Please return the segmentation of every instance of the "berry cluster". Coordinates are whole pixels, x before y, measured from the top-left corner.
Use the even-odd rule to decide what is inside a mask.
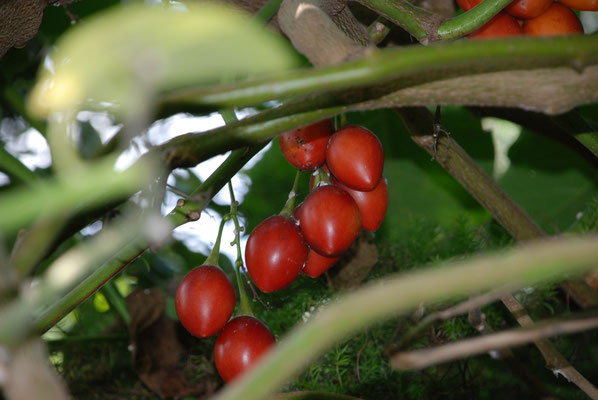
[[[299,207],[268,218],[255,228],[248,239],[245,257],[248,272],[256,286],[264,292],[273,292],[289,285],[302,271],[315,278],[332,266],[357,237],[361,228],[373,231],[379,228],[387,209],[388,193],[386,181],[382,176],[384,157],[380,141],[372,132],[360,126],[348,126],[334,133],[332,121],[326,120],[315,124],[283,134],[280,138],[280,145],[286,159],[300,170],[318,170],[318,176],[313,175],[310,185],[311,192]],[[231,319],[236,303],[235,293],[229,277],[216,265],[224,218],[217,241],[205,264],[195,268],[186,275],[178,286],[175,298],[176,311],[183,326],[194,336],[204,339],[219,333],[215,344],[214,357],[217,370],[225,382],[230,382],[253,366],[275,342],[275,338],[266,325],[253,316],[241,315]]]
[[[311,277],[317,277],[335,264],[343,253],[353,244],[361,228],[372,231],[378,230],[386,212],[388,201],[387,183],[383,176],[384,153],[380,142],[372,132],[363,127],[350,125],[334,132],[332,121],[326,120],[285,133],[278,138],[282,152],[287,161],[298,169],[316,171],[312,179],[309,195],[292,213],[286,210],[261,222],[250,235],[246,247],[245,259],[248,272],[256,286],[263,292],[273,292],[289,285],[303,272]]]
[[[552,0],[514,0],[502,11],[481,27],[467,36],[472,39],[480,39],[504,36],[523,35],[548,36],[574,34],[584,34],[581,22],[571,8],[578,10],[593,11],[598,11],[598,0],[560,0],[556,3]],[[482,2],[482,0],[456,0],[463,10],[467,11]]]
[[[193,335],[200,338],[206,338],[220,332],[215,344],[214,357],[217,370],[224,381],[229,382],[249,369],[256,363],[275,342],[275,338],[266,325],[256,318],[248,315],[241,315],[229,320],[234,310],[236,301],[233,287],[229,278],[219,267],[205,264],[195,268],[186,275],[178,286],[175,298],[175,308],[181,322],[186,329]],[[211,255],[207,261],[212,259]]]

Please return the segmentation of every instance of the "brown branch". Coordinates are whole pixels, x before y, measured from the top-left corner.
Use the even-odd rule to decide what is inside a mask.
[[[424,107],[407,107],[396,109],[406,126],[414,142],[436,158],[440,165],[460,183],[513,237],[519,241],[526,241],[546,237],[547,235],[529,216],[526,212],[505,193],[488,174],[487,175],[456,142],[442,133],[438,139],[437,153],[434,155],[434,115]],[[567,292],[579,305],[585,308],[590,308],[598,305],[598,294],[590,288],[582,280],[570,280],[561,284],[561,288]]]
[[[500,299],[506,293],[510,291],[508,288],[502,288],[474,297],[445,309],[427,315],[415,326],[402,335],[400,340],[394,345],[389,347],[385,352],[394,352],[405,348],[410,345],[413,341],[419,337],[421,333],[433,326],[435,323],[444,321],[464,314]]]
[[[398,353],[391,358],[391,365],[395,368],[400,370],[413,369],[419,369],[438,364],[479,354],[519,346],[531,342],[535,342],[545,338],[578,332],[598,327],[598,316],[595,312],[590,314],[576,317],[571,319],[546,321],[515,329],[451,343],[432,348]],[[592,396],[598,396],[598,391],[588,382],[586,393]]]
[[[335,64],[362,56],[366,51],[369,38],[366,28],[354,17],[348,7],[336,8],[324,0],[285,0],[280,7],[278,14],[278,21],[282,30],[289,38],[296,49],[307,57],[313,65],[317,66]]]
[[[434,144],[435,122],[432,113],[425,108],[420,107],[396,108],[397,113],[403,120],[414,142],[436,158],[441,165],[483,206],[487,209],[500,224],[514,237],[520,241],[542,238],[547,236],[535,222],[482,170],[460,146],[447,135],[441,134],[438,138],[438,146]],[[556,373],[561,373],[587,393],[589,382],[563,357],[548,339],[539,339],[534,343],[541,353],[550,369]],[[587,287],[583,281],[576,280],[566,282],[560,286],[581,305],[593,305],[598,304],[596,291],[578,289]],[[500,299],[522,326],[528,326],[534,323],[523,306],[511,295],[505,295]]]

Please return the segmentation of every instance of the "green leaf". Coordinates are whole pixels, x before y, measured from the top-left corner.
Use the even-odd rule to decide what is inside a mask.
[[[59,179],[50,179],[41,181],[31,188],[16,188],[4,194],[0,200],[0,232],[4,233],[11,232],[30,223],[41,216],[48,218],[57,217],[76,210],[83,210],[135,191],[148,182],[153,171],[147,163],[140,163],[122,172],[116,172],[113,167],[115,159],[111,157],[81,169],[75,169]]]
[[[268,31],[239,11],[232,8],[214,4],[190,5],[153,7],[133,5],[111,9],[81,23],[66,33],[57,44],[57,50],[52,56],[54,72],[44,69],[30,99],[29,106],[34,114],[44,117],[51,112],[80,108],[85,101],[91,106],[99,106],[108,102],[121,106],[120,112],[140,112],[151,100],[154,94],[192,84],[220,83],[224,80],[229,80],[288,69],[296,65],[298,60],[291,48],[283,39]]]

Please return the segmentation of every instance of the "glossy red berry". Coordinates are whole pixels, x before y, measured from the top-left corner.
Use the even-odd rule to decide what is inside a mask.
[[[281,150],[286,160],[292,165],[301,170],[311,170],[320,166],[325,162],[326,148],[329,139],[333,132],[334,127],[331,119],[328,119],[285,133],[279,136],[279,142]]]
[[[280,215],[276,215],[268,218],[259,224],[250,235],[246,246],[245,259],[248,272],[256,286],[262,291],[268,293],[284,288],[295,280],[302,270],[308,251],[308,247],[298,226],[292,218]]]
[[[332,183],[346,191],[355,201],[361,214],[362,228],[371,231],[376,231],[382,223],[388,207],[388,189],[386,179],[383,177],[373,190],[365,192],[352,189],[343,184],[336,179],[332,177]]]
[[[521,19],[528,19],[536,17],[546,11],[550,6],[553,2],[553,0],[513,0],[505,9],[505,11],[514,17]]]
[[[483,1],[481,0],[457,0],[458,5],[465,11],[467,11],[476,6]]]
[[[319,253],[310,248],[303,271],[305,274],[313,278],[316,278],[334,265],[341,257],[331,257],[319,254]]]
[[[195,268],[186,275],[178,286],[175,298],[175,309],[182,324],[192,335],[203,338],[211,336],[219,332],[225,325],[234,311],[235,305],[235,295],[233,287],[229,278],[218,266],[203,265]]]
[[[598,0],[559,0],[559,2],[566,6],[576,10],[585,11],[598,11]]]
[[[571,9],[559,3],[552,3],[550,7],[543,13],[535,18],[525,21],[523,28],[526,35],[545,36],[565,35],[576,34],[584,34],[583,27],[579,19]]]
[[[382,146],[377,136],[367,129],[363,127],[354,125],[347,125],[332,135],[328,144],[326,155],[326,161],[331,173],[338,179],[346,185],[354,189],[365,191],[372,190],[379,181],[382,175],[384,163],[384,155]]]
[[[265,354],[275,343],[275,338],[266,325],[256,318],[249,316],[240,316],[231,320],[224,328],[216,340],[214,352],[216,367],[220,375],[225,382],[230,382],[248,370],[260,360]]]
[[[349,248],[358,235],[361,224],[361,218],[357,204],[347,192],[333,185],[319,186],[308,195],[302,204],[298,212],[302,232],[309,245],[323,255],[332,256],[338,256]]]
[[[468,38],[473,39],[482,39],[521,35],[523,34],[523,30],[515,18],[502,11],[501,11],[481,27],[467,35]]]

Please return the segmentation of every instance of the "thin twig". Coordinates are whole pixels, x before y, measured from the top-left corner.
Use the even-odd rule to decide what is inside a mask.
[[[528,326],[447,344],[432,348],[398,353],[391,358],[391,365],[395,368],[400,370],[415,369],[420,369],[430,366],[487,352],[499,350],[522,345],[531,342],[535,342],[544,338],[573,333],[598,327],[598,314],[594,312],[573,319],[553,320],[536,323]],[[593,391],[585,392],[590,395],[594,393],[598,397],[598,391],[592,386]]]
[[[414,327],[401,336],[401,340],[394,346],[392,346],[391,352],[405,348],[424,331],[437,322],[447,320],[466,313],[473,309],[478,308],[496,301],[509,292],[509,288],[500,288],[490,292],[474,297],[443,310],[432,313],[426,316]]]

